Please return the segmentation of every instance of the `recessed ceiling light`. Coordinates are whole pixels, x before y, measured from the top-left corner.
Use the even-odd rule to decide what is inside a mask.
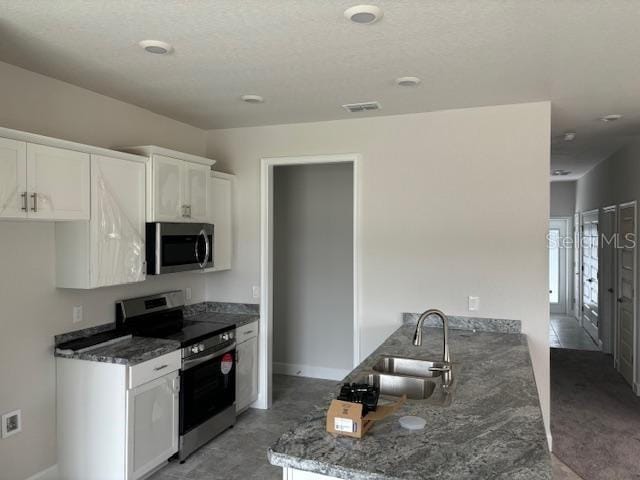
[[[369,25],[379,21],[383,16],[383,12],[379,7],[371,5],[359,5],[348,8],[344,13],[345,18],[355,23]]]
[[[263,97],[258,95],[249,94],[247,95],[243,95],[241,96],[241,100],[247,103],[256,104],[265,102]]]
[[[565,176],[570,174],[572,172],[567,170],[561,169],[557,169],[552,171],[552,175],[555,176]]]
[[[143,48],[146,52],[154,54],[167,54],[173,52],[173,47],[168,43],[156,40],[144,40],[139,42],[139,46]]]
[[[400,77],[395,80],[395,81],[398,86],[409,87],[417,86],[421,81],[421,79],[417,77],[413,76],[406,76],[404,77]]]
[[[607,123],[614,122],[622,118],[623,116],[620,114],[610,114],[600,118],[601,121]]]
[[[576,137],[576,132],[570,131],[564,133],[564,141],[568,141],[566,142],[573,141]]]

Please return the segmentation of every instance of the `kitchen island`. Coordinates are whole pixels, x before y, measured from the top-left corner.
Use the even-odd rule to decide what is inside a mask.
[[[321,402],[304,422],[282,436],[267,452],[272,465],[283,467],[285,480],[334,478],[362,480],[429,479],[447,480],[478,479],[530,480],[551,479],[550,457],[526,337],[518,333],[499,333],[450,330],[449,345],[456,373],[452,404],[448,406],[436,406],[420,400],[409,400],[394,414],[379,422],[361,439],[335,436],[326,432],[326,411],[331,399]],[[392,334],[380,347],[345,378],[345,382],[355,381],[371,369],[379,358],[386,355],[438,360],[442,358],[442,329],[424,327],[422,347],[413,346],[412,341],[415,325],[404,325]],[[424,430],[414,431],[404,430],[397,420],[404,415],[417,415],[428,421]]]

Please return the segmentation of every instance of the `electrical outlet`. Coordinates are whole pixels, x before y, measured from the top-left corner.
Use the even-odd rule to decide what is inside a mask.
[[[73,323],[78,323],[83,321],[83,308],[80,304],[80,306],[75,306],[73,307],[72,316]]]
[[[191,288],[187,287],[185,290],[185,296],[187,301],[191,300],[192,298],[192,292]]]
[[[477,296],[469,296],[468,299],[468,310],[471,311],[478,311],[480,306],[480,298]]]
[[[252,289],[252,295],[254,299],[256,299],[260,298],[260,287],[258,286],[253,286]]]
[[[21,418],[21,410],[16,410],[2,415],[1,434],[2,438],[6,438],[20,432],[22,427]]]

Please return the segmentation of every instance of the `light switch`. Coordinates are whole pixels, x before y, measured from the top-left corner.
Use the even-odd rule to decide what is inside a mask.
[[[83,321],[83,308],[80,304],[79,306],[74,306],[73,308],[72,317],[73,323],[78,323]]]
[[[256,299],[260,297],[260,287],[258,286],[253,286],[252,289],[252,295],[254,299]]]
[[[477,296],[469,296],[468,299],[468,310],[471,311],[477,311],[479,310],[480,302],[480,298]]]

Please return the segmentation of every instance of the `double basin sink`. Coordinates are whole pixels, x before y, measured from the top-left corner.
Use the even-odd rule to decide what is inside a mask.
[[[370,372],[366,373],[357,379],[357,383],[363,383],[378,387],[382,396],[400,397],[406,395],[407,399],[426,401],[431,404],[445,406],[451,402],[457,369],[453,364],[440,361],[433,361],[391,356],[382,356],[377,361]]]

